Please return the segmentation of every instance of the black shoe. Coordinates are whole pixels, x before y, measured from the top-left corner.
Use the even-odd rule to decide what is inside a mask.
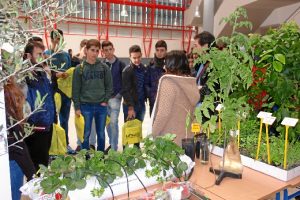
[[[88,146],[91,148],[89,149],[95,150],[95,146],[93,145]]]
[[[76,151],[74,150],[68,145],[67,148],[67,153],[73,155],[71,154],[76,154]]]
[[[111,149],[111,145],[110,144],[107,148],[107,149],[104,150],[104,154],[107,155],[109,150]]]
[[[81,150],[81,146],[78,145],[75,150],[77,152],[79,152]]]

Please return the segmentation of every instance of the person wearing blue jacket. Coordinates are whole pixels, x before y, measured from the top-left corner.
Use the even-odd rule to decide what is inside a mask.
[[[155,52],[153,61],[147,68],[147,72],[145,76],[145,83],[147,94],[147,99],[149,100],[150,110],[150,116],[151,116],[155,101],[156,98],[159,81],[159,80],[165,72],[164,67],[164,62],[167,51],[167,45],[165,41],[163,40],[159,40],[155,45]]]
[[[51,145],[52,133],[52,126],[56,119],[55,106],[54,99],[53,90],[52,86],[42,65],[38,65],[32,73],[34,79],[27,77],[26,80],[27,87],[28,87],[26,100],[30,107],[31,111],[35,111],[35,103],[38,97],[38,93],[40,94],[41,98],[45,98],[43,104],[40,111],[29,116],[27,120],[28,123],[38,128],[34,129],[32,135],[31,135],[25,139],[30,155],[36,169],[38,170],[40,164],[47,166],[49,159],[49,150]],[[38,64],[37,60],[42,56],[44,49],[44,45],[39,42],[31,42],[26,45],[24,52],[24,59],[28,59],[33,64]]]
[[[63,37],[63,31],[59,29],[51,31],[50,35],[51,41],[51,49],[45,51],[45,55],[49,55],[47,56],[54,55],[51,59],[52,66],[57,68],[56,69],[60,72],[56,72],[52,77],[55,90],[55,92],[58,92],[61,96],[61,107],[59,115],[60,124],[63,129],[65,130],[67,143],[68,153],[75,153],[75,151],[69,146],[68,129],[68,124],[70,112],[71,104],[71,99],[64,94],[63,92],[58,89],[57,82],[57,78],[66,78],[67,76],[68,75],[64,72],[67,70],[71,67],[71,60],[70,55],[66,52],[62,50],[58,52],[57,51],[57,50],[61,37]]]

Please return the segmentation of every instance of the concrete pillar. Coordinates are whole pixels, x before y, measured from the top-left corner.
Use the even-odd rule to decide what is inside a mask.
[[[215,0],[204,0],[203,12],[203,30],[206,31],[207,31],[213,34],[214,28],[214,14]]]
[[[5,112],[4,95],[2,87],[0,90],[0,102],[1,106],[0,111],[0,126],[2,126],[2,130],[0,132],[0,174],[1,180],[0,189],[1,199],[10,200],[11,200],[11,185],[10,178],[9,161],[7,145],[6,120]]]

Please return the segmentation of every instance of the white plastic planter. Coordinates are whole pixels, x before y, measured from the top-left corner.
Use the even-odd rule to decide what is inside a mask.
[[[280,180],[284,181],[288,181],[296,177],[300,176],[300,166],[297,167],[289,170],[284,170],[280,168],[270,165],[266,163],[260,162],[262,161],[257,161],[252,158],[242,155],[241,156],[241,160],[243,165],[247,167],[260,172],[268,175]],[[213,154],[219,156],[223,156],[223,148],[222,148],[215,146],[214,146],[213,150],[211,145],[210,148],[211,151],[212,148],[212,152]]]

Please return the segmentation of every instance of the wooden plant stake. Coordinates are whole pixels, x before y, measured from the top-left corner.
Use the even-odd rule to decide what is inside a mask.
[[[265,112],[261,111],[257,116],[257,118],[260,118],[260,127],[258,141],[257,149],[256,160],[258,159],[260,150],[261,141],[262,135],[263,119],[267,117],[272,115],[272,113]]]
[[[284,168],[286,171],[287,167],[287,162],[288,146],[288,131],[289,127],[293,127],[297,124],[298,120],[299,119],[293,118],[291,118],[285,117],[281,124],[285,126],[286,130],[285,135],[285,139],[284,156]]]

